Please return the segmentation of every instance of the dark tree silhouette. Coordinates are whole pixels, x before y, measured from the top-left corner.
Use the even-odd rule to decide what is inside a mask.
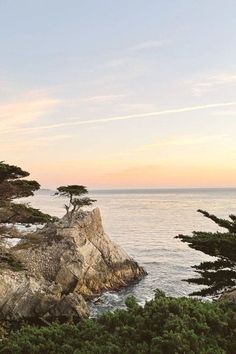
[[[13,201],[20,198],[32,196],[40,187],[39,183],[33,180],[29,180],[23,179],[29,176],[29,173],[16,166],[7,164],[2,161],[0,163],[0,224],[8,224],[21,223],[25,224],[32,223],[44,223],[53,220],[51,216],[47,214],[41,212],[40,210],[32,208],[26,204],[14,203]]]
[[[210,295],[217,295],[236,286],[236,216],[232,215],[229,216],[229,220],[221,219],[202,210],[198,210],[201,214],[215,222],[219,226],[227,229],[227,232],[193,232],[193,236],[180,235],[176,237],[187,243],[192,248],[211,256],[218,257],[215,261],[203,262],[199,265],[192,266],[199,275],[199,277],[187,279],[188,282],[207,286],[203,289],[190,294],[203,296]]]
[[[81,185],[69,185],[67,186],[61,186],[57,188],[57,192],[54,194],[64,197],[68,197],[69,199],[69,205],[65,204],[64,207],[65,207],[69,225],[70,225],[73,219],[73,215],[79,211],[83,206],[89,206],[93,204],[96,200],[86,197],[81,197],[89,193],[86,187]]]
[[[20,232],[15,226],[16,223],[27,224],[42,224],[55,220],[51,216],[29,206],[28,204],[14,203],[15,199],[32,196],[36,190],[40,188],[39,182],[23,179],[29,176],[29,173],[16,166],[7,164],[2,161],[0,163],[0,269],[7,267],[14,270],[19,270],[23,269],[22,264],[15,258],[10,249],[6,249],[3,242],[4,238],[24,238],[24,233]]]

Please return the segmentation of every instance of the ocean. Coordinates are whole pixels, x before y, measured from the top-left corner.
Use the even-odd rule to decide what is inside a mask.
[[[220,217],[226,218],[229,214],[236,214],[236,189],[142,189],[137,190],[104,190],[90,191],[89,196],[97,200],[94,206],[98,206],[101,211],[104,229],[111,239],[121,246],[141,265],[146,269],[148,275],[140,282],[118,292],[109,292],[102,295],[99,299],[95,299],[90,305],[91,315],[95,316],[104,311],[124,307],[124,300],[129,295],[134,295],[141,304],[153,297],[155,289],[160,289],[173,296],[185,296],[198,288],[198,286],[189,284],[182,280],[196,275],[191,267],[203,261],[213,259],[200,252],[192,249],[174,237],[179,234],[185,234],[189,235],[194,231],[212,231],[221,230],[214,223],[197,213],[197,209],[203,209]],[[63,206],[65,199],[53,196],[54,191],[42,190],[36,193],[34,197],[28,198],[24,201],[30,202],[33,207],[39,208],[43,211],[59,217],[64,214]]]

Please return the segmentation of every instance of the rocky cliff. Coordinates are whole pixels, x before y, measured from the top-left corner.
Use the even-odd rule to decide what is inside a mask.
[[[219,299],[221,301],[226,301],[231,303],[236,304],[236,290],[235,288],[230,291],[228,291],[222,294]]]
[[[81,212],[75,216],[71,224],[69,226],[66,217],[55,223],[47,226],[43,229],[32,234],[10,250],[12,258],[22,265],[23,269],[17,271],[8,267],[0,267],[0,319],[16,320],[24,318],[38,318],[49,321],[56,318],[63,319],[73,318],[78,319],[87,315],[87,309],[86,300],[98,295],[107,290],[116,290],[142,278],[145,274],[144,270],[118,246],[112,242],[104,232],[99,209],[97,208],[90,212]]]

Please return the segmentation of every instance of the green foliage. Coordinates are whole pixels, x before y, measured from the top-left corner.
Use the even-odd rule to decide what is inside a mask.
[[[66,186],[61,186],[57,188],[57,192],[54,194],[57,195],[68,197],[71,199],[75,196],[79,196],[84,195],[88,193],[88,191],[86,187],[81,185],[70,185]]]
[[[143,309],[132,297],[127,300],[128,310],[117,310],[113,313],[109,312],[95,320],[85,320],[77,325],[66,324],[62,325],[55,324],[48,327],[26,327],[15,333],[11,334],[9,338],[0,342],[0,353],[7,354],[17,354],[21,353],[28,354],[66,354],[153,354],[231,354],[236,353],[236,309],[235,305],[224,303],[218,303],[202,302],[188,298],[175,298],[167,297],[161,292],[157,291],[154,300],[147,302]]]
[[[29,176],[29,173],[25,171],[24,171],[19,167],[12,165],[5,164],[3,161],[0,161],[0,183],[1,183],[6,180],[14,180],[25,177]]]
[[[33,224],[43,224],[54,220],[54,218],[49,215],[42,212],[38,209],[33,208],[26,204],[22,204],[10,203],[6,209],[5,207],[2,213],[0,210],[0,219],[2,223],[12,223]],[[3,217],[4,214],[4,219]]]
[[[24,268],[21,262],[16,259],[10,252],[1,248],[0,249],[0,270],[5,269],[10,269],[14,271],[20,271],[24,269]]]
[[[210,214],[207,212],[200,209],[197,211],[202,214],[206,217],[210,219],[215,222],[215,223],[221,227],[228,229],[228,231],[232,233],[236,233],[236,216],[232,215],[229,216],[230,220],[221,219],[212,214]]]
[[[64,207],[65,207],[69,224],[71,223],[74,213],[76,213],[81,207],[85,206],[89,206],[93,204],[96,200],[91,199],[87,197],[81,197],[84,195],[88,194],[88,191],[86,187],[81,185],[69,185],[67,186],[61,186],[57,188],[57,192],[54,194],[64,197],[68,197],[69,199],[69,205],[65,205]],[[78,197],[80,198],[75,198]]]
[[[23,179],[29,176],[29,173],[16,166],[7,164],[3,162],[0,162],[0,224],[13,223],[44,223],[52,220],[51,216],[43,213],[37,209],[32,208],[27,205],[23,204],[14,203],[12,200],[31,196],[40,188],[39,182],[30,180]]]
[[[24,171],[19,167],[12,165],[5,164],[4,162],[0,162],[0,205],[4,205],[4,204],[13,200],[13,199],[25,197],[32,196],[34,191],[38,190],[40,187],[39,183],[35,181],[26,180],[21,178],[29,176],[28,172]]]
[[[203,262],[199,265],[192,266],[199,275],[199,277],[187,279],[188,282],[207,286],[207,287],[199,291],[194,292],[190,295],[199,295],[203,296],[208,295],[216,295],[226,290],[229,290],[236,286],[236,216],[232,215],[229,216],[230,220],[221,219],[202,210],[197,210],[202,214],[213,221],[221,227],[226,228],[229,232],[193,232],[193,236],[181,235],[177,236],[182,242],[186,242],[192,248],[211,256],[217,257],[217,260],[207,262]]]

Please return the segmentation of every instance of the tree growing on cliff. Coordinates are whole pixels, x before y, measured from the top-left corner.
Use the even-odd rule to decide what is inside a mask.
[[[182,242],[186,242],[192,248],[211,256],[217,257],[217,259],[212,261],[203,262],[199,265],[192,266],[200,276],[197,278],[192,278],[185,280],[191,283],[207,286],[203,289],[190,294],[203,296],[210,295],[217,295],[236,286],[236,215],[230,215],[228,220],[222,219],[208,213],[208,212],[201,210],[197,211],[213,221],[219,226],[225,228],[228,232],[193,232],[192,236],[181,235],[177,236]]]
[[[65,204],[64,206],[66,210],[66,214],[68,219],[68,223],[71,224],[74,214],[78,212],[83,206],[89,206],[93,204],[93,203],[97,201],[88,197],[81,197],[89,193],[86,187],[81,185],[69,185],[67,186],[61,186],[57,188],[57,192],[54,194],[60,196],[69,198],[69,205]]]
[[[17,237],[24,238],[24,234],[14,227],[15,223],[28,224],[42,224],[55,220],[50,215],[43,213],[39,210],[33,208],[26,204],[14,203],[15,199],[32,196],[40,187],[39,183],[33,180],[27,180],[24,178],[29,176],[29,173],[16,166],[7,164],[2,161],[0,163],[0,269],[7,267],[15,271],[23,269],[23,267],[19,261],[17,261],[11,251],[5,248],[2,242],[6,237],[11,238]]]
[[[29,176],[29,173],[16,166],[7,164],[2,161],[0,163],[0,223],[2,227],[5,224],[24,223],[22,224],[37,223],[43,223],[48,222],[53,220],[51,216],[47,214],[43,213],[39,210],[33,208],[26,204],[14,203],[14,200],[34,195],[34,192],[38,190],[40,186],[38,182],[34,180],[28,180],[24,178]]]

